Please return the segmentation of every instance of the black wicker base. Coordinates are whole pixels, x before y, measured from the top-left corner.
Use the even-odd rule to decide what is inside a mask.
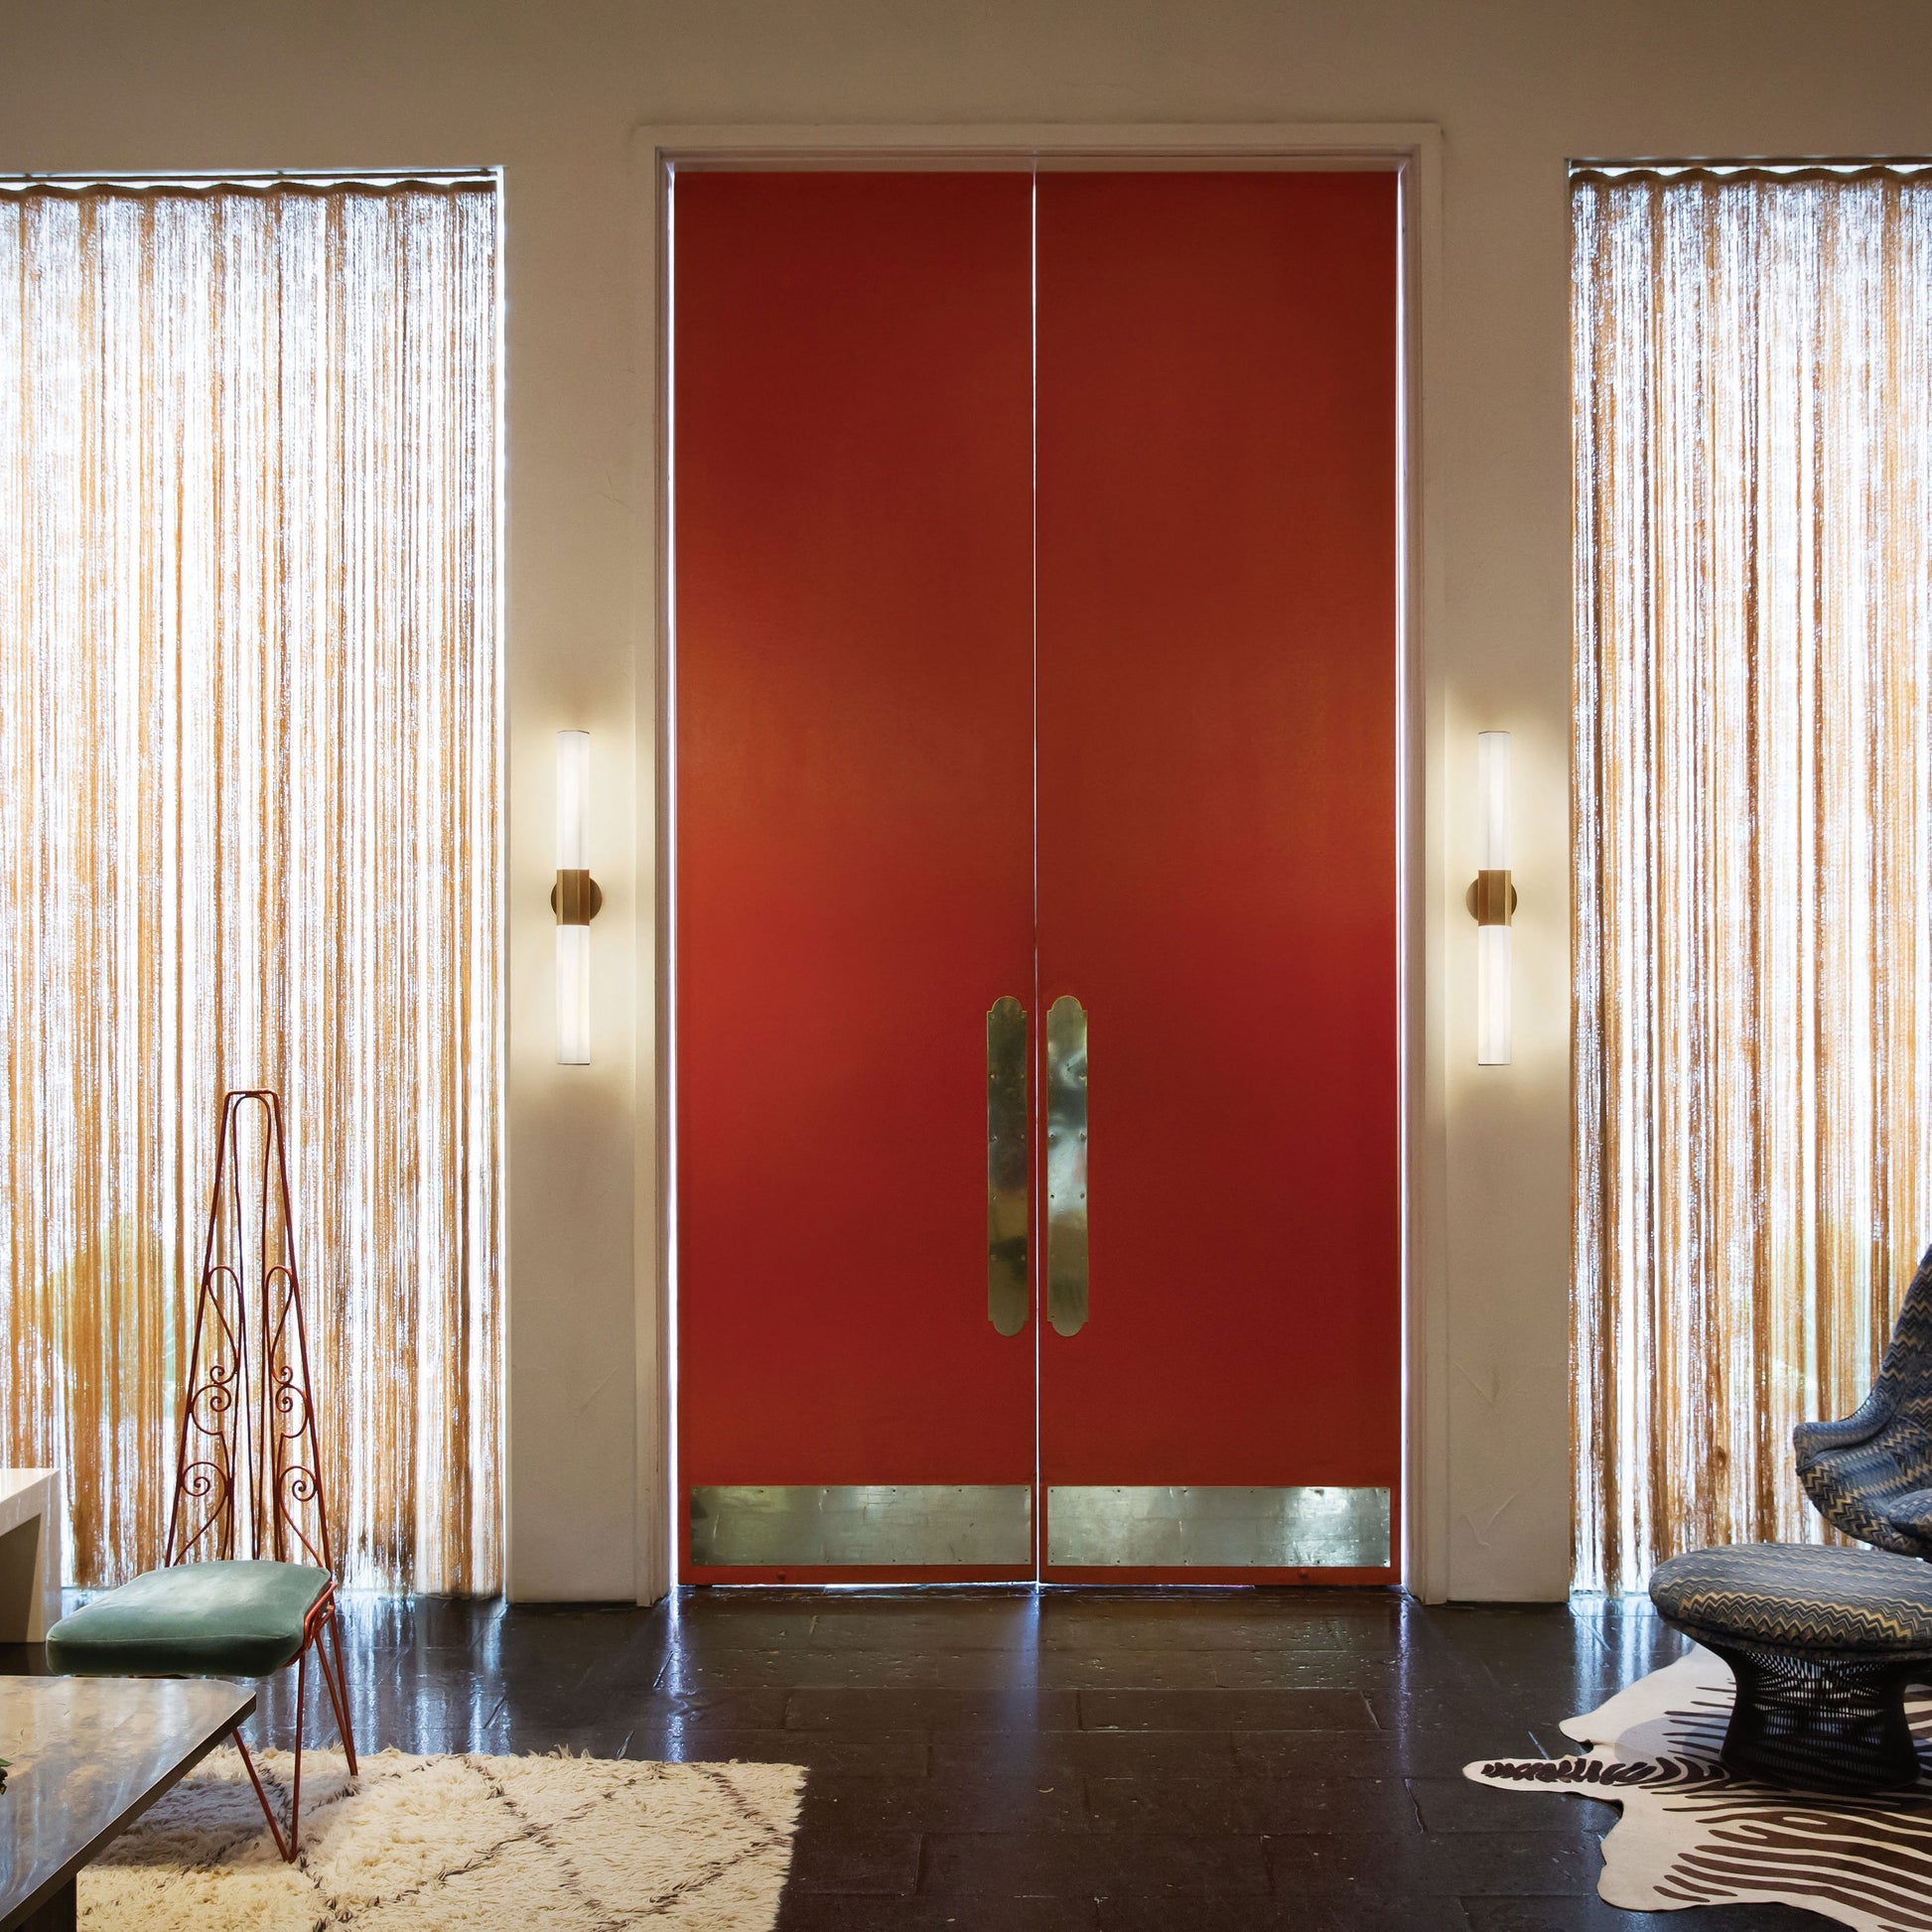
[[[1920,1768],[1904,1707],[1905,1686],[1924,1675],[1924,1663],[1839,1658],[1820,1660],[1755,1645],[1715,1642],[1707,1635],[1701,1639],[1728,1663],[1736,1683],[1736,1699],[1721,1756],[1738,1774],[1783,1786],[1840,1791],[1871,1791],[1909,1788],[1918,1782]]]

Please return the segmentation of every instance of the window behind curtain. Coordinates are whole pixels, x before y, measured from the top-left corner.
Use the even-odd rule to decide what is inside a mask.
[[[1573,183],[1576,477],[1575,1008],[1576,1172],[1575,1377],[1580,1585],[1634,1588],[1658,1558],[1701,1544],[1824,1534],[1796,1479],[1789,1435],[1798,1420],[1850,1413],[1869,1383],[1918,1253],[1932,1240],[1932,180],[1920,171],[1585,171]]]
[[[0,1461],[60,1466],[71,1508],[70,1582],[105,1585],[158,1561],[172,1482],[177,1405],[222,1089],[267,1084],[283,1091],[331,1513],[347,1580],[443,1591],[491,1591],[500,1584],[500,948],[496,369],[497,208],[493,182],[474,180],[373,185],[0,187]]]

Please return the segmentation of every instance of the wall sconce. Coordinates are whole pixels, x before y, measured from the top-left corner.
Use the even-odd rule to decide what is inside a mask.
[[[560,1064],[589,1064],[590,996],[589,922],[602,907],[603,895],[588,871],[587,826],[589,811],[590,740],[588,732],[564,731],[557,733],[557,877],[549,900],[556,917],[557,1059]]]
[[[1507,1064],[1511,1059],[1511,922],[1519,897],[1511,880],[1509,842],[1510,794],[1510,734],[1492,730],[1477,735],[1477,776],[1479,872],[1464,901],[1477,922],[1477,1062],[1484,1065]]]

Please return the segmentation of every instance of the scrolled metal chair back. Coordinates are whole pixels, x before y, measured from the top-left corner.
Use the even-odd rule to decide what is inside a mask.
[[[289,1184],[281,1099],[273,1089],[229,1090],[222,1098],[207,1235],[181,1418],[175,1492],[164,1561],[168,1564],[237,1557],[309,1563],[334,1575]],[[243,1131],[250,1120],[260,1128],[253,1138]]]

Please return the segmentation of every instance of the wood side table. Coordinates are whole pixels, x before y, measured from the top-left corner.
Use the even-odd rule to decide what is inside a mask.
[[[59,1579],[53,1565],[54,1530],[61,1508],[61,1481],[58,1469],[0,1469],[0,1643],[40,1642],[59,1615]]]
[[[6,1788],[0,1792],[0,1932],[68,1932],[76,1925],[75,1875],[81,1868],[256,1709],[255,1687],[226,1680],[67,1677],[0,1677],[0,1755],[11,1760]]]

